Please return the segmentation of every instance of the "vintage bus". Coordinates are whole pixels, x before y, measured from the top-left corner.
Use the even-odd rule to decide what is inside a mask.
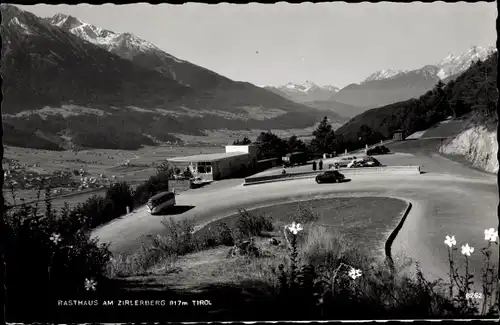
[[[172,207],[176,204],[175,198],[175,194],[173,192],[167,191],[155,195],[148,200],[147,205],[148,209],[151,214],[155,214],[165,210]]]

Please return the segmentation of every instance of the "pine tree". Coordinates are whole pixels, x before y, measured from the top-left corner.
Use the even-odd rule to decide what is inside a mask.
[[[331,125],[328,121],[328,118],[325,116],[317,128],[313,133],[314,138],[311,143],[316,152],[325,153],[330,153],[335,151],[335,135]]]
[[[304,142],[296,137],[298,136],[292,135],[294,136],[289,137],[287,141],[287,151],[288,153],[297,152],[303,152],[307,151],[307,148]]]
[[[256,143],[258,146],[258,151],[259,159],[264,159],[284,156],[286,154],[287,146],[286,141],[280,138],[275,134],[270,131],[266,132],[261,132],[256,141]]]

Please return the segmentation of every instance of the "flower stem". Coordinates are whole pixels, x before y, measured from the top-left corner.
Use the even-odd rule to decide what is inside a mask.
[[[450,269],[450,273],[449,275],[450,279],[450,283],[449,290],[450,298],[454,297],[453,296],[453,262],[452,251],[450,247],[448,250],[449,261]]]

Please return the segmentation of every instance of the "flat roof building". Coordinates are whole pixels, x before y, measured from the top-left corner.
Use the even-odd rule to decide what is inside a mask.
[[[255,169],[257,161],[257,147],[251,144],[249,145],[229,145],[225,147],[225,152],[219,153],[192,155],[194,156],[174,157],[166,160],[172,164],[174,168],[178,168],[182,171],[186,168],[190,169],[194,177],[198,177],[205,181],[217,180],[232,177],[251,169]]]
[[[398,130],[394,130],[393,133],[393,140],[398,141],[400,141],[404,140],[403,130],[399,129]]]
[[[226,152],[222,153],[202,154],[189,156],[169,158],[168,161],[173,163],[176,162],[191,162],[206,161],[210,161],[210,162],[229,158],[248,155],[247,153],[241,152],[231,152],[229,153]]]

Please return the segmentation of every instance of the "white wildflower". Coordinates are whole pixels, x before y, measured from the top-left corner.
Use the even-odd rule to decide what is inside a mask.
[[[361,276],[362,273],[361,270],[357,269],[351,267],[351,268],[348,274],[352,279],[355,279]]]
[[[95,291],[96,289],[97,282],[95,280],[91,279],[85,279],[85,288],[87,291],[91,291],[89,290]]]
[[[486,229],[484,232],[485,236],[485,240],[489,241],[494,242],[496,241],[498,237],[498,232],[493,228],[489,228],[491,229]]]
[[[455,236],[446,236],[446,240],[444,242],[447,246],[452,247],[452,246],[456,245],[456,241]]]
[[[62,241],[61,235],[57,233],[53,233],[50,237],[49,239],[55,244],[57,245],[60,241]]]
[[[292,224],[288,226],[289,231],[295,235],[297,235],[297,233],[303,230],[302,224],[294,222]]]
[[[461,247],[461,252],[462,254],[468,256],[472,256],[470,255],[474,252],[474,248],[469,246],[467,242],[466,244]]]

